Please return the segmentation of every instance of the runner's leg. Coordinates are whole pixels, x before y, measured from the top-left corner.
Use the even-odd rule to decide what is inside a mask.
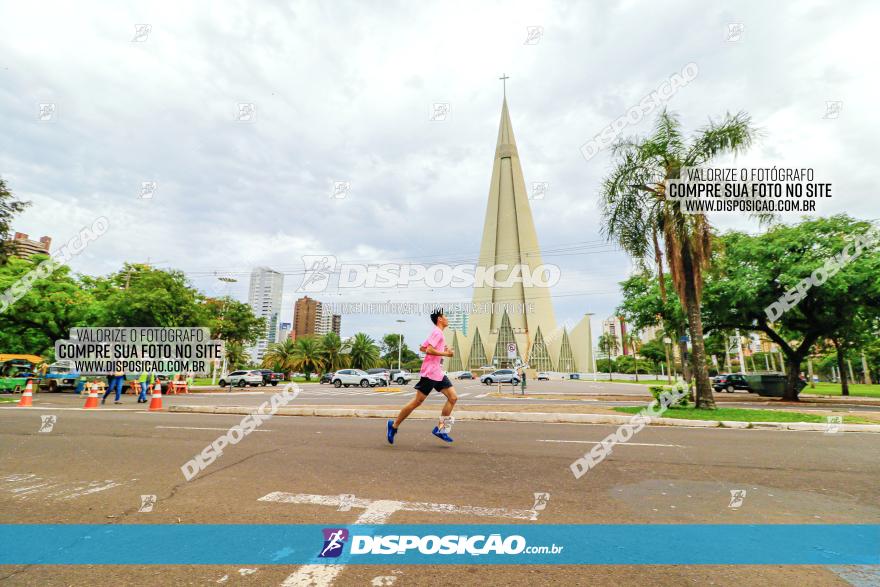
[[[393,426],[396,430],[402,422],[417,408],[424,402],[427,397],[425,394],[417,390],[414,398],[406,405],[402,408]]]
[[[447,400],[441,412],[441,416],[450,416],[453,410],[458,398],[457,394],[453,385],[449,387],[443,389],[439,391],[446,396]]]

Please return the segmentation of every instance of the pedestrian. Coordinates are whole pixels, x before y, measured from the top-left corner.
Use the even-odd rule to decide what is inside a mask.
[[[114,403],[119,404],[123,403],[120,401],[125,375],[124,371],[117,370],[108,376],[108,381],[109,383],[102,398],[102,404],[106,403],[106,399],[110,393],[115,392],[115,398]]]
[[[451,424],[451,414],[458,398],[455,389],[442,368],[442,357],[454,357],[453,351],[447,350],[443,332],[448,325],[448,320],[443,314],[442,309],[437,309],[430,316],[434,328],[419,350],[426,353],[420,371],[420,380],[415,386],[417,395],[405,406],[401,410],[396,421],[388,420],[387,425],[387,439],[389,443],[393,444],[395,436],[401,423],[411,414],[413,410],[420,406],[431,392],[436,390],[446,396],[447,400],[442,410],[440,421],[431,433],[445,442],[454,442],[448,434]]]
[[[140,387],[140,392],[137,401],[139,403],[146,403],[147,401],[146,396],[152,382],[152,375],[144,371],[140,375],[138,379]]]

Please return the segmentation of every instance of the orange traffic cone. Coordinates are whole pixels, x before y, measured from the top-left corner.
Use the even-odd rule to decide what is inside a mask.
[[[98,408],[99,404],[98,399],[98,387],[96,383],[92,383],[89,390],[89,393],[84,406],[84,409]]]
[[[30,379],[28,379],[24,390],[18,404],[19,407],[32,407],[33,405],[32,401],[33,391],[32,384]]]
[[[151,411],[162,411],[162,406],[161,383],[157,381],[152,391],[151,397],[151,401],[148,410]]]

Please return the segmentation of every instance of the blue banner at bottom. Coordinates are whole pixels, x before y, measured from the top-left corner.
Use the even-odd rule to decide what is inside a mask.
[[[13,524],[0,526],[0,564],[90,565],[337,564],[433,564],[650,565],[735,565],[739,564],[828,565],[880,565],[880,525],[450,525],[354,525],[334,527],[315,525],[48,525]]]

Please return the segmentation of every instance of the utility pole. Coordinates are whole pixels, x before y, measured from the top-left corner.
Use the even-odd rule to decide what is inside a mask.
[[[672,382],[672,375],[669,346],[673,340],[669,336],[663,338],[665,354],[666,354],[667,372],[667,379],[669,384],[673,383]]]
[[[810,355],[808,358],[808,369],[809,383],[811,388],[815,388],[814,376],[812,358]]]

